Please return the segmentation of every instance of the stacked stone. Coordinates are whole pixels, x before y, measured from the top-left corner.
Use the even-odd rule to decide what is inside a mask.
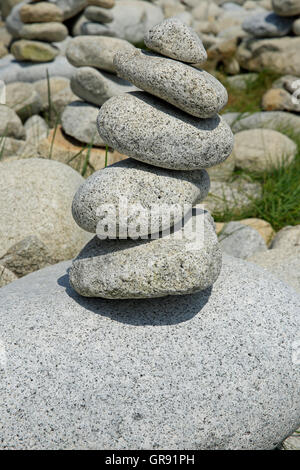
[[[84,15],[88,22],[88,29],[92,31],[95,24],[95,30],[94,34],[97,34],[97,28],[99,24],[104,25],[112,22],[114,18],[111,10],[115,4],[115,0],[87,0],[88,6],[84,11]],[[84,23],[81,28],[84,35],[85,33],[85,29],[87,25]]]
[[[209,176],[205,169],[222,162],[232,153],[233,135],[227,123],[217,114],[227,102],[227,91],[212,75],[189,64],[203,63],[207,57],[202,42],[194,31],[177,19],[168,19],[149,30],[144,39],[150,53],[135,49],[119,51],[115,56],[114,65],[119,75],[144,91],[131,92],[111,98],[101,107],[97,122],[99,134],[108,145],[132,157],[95,173],[81,186],[74,197],[72,209],[75,222],[85,230],[97,234],[85,247],[74,261],[70,271],[70,283],[79,294],[89,297],[118,298],[146,298],[188,294],[207,289],[217,280],[221,267],[221,253],[210,214],[196,205],[207,196],[209,189]]]
[[[17,60],[23,61],[40,62],[48,62],[54,60],[60,50],[51,43],[64,41],[68,35],[68,30],[63,23],[63,11],[57,5],[47,2],[41,2],[35,2],[31,4],[23,4],[18,5],[19,24],[19,28],[14,29],[8,20],[7,25],[9,30],[17,40],[12,45],[11,52]]]
[[[90,144],[93,140],[93,144],[99,146],[106,146],[103,140],[98,134],[96,130],[96,121],[99,109],[103,103],[113,96],[137,89],[128,82],[116,76],[116,72],[113,62],[113,57],[118,50],[134,50],[134,46],[125,40],[117,38],[101,36],[78,36],[70,41],[66,51],[66,55],[69,62],[76,68],[70,82],[73,93],[79,97],[81,101],[75,101],[71,103],[66,107],[62,116],[62,126],[67,135],[75,138],[83,143]],[[73,124],[78,122],[78,126]]]

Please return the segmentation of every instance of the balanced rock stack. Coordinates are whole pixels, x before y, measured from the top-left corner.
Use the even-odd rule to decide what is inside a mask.
[[[114,18],[111,10],[115,4],[115,0],[87,0],[88,5],[84,12],[85,17],[88,21],[82,25],[81,29],[83,34],[86,34],[87,30],[91,32],[90,34],[93,34],[93,27],[95,27],[94,34],[97,34],[97,29],[98,25],[103,25],[112,22]]]
[[[137,90],[127,81],[117,77],[113,61],[113,57],[118,50],[134,50],[134,46],[125,40],[117,38],[101,36],[79,36],[72,39],[68,45],[66,52],[67,59],[76,69],[72,76],[70,84],[73,93],[78,96],[80,100],[72,102],[65,108],[61,119],[63,128],[66,134],[74,138],[83,143],[88,144],[92,143],[97,146],[105,146],[104,141],[97,132],[96,125],[96,121],[100,106],[111,97],[127,92]]]
[[[78,189],[73,201],[73,216],[78,225],[87,231],[97,234],[84,248],[74,261],[69,273],[71,286],[80,294],[89,297],[118,298],[141,298],[188,294],[209,288],[217,280],[221,267],[221,253],[210,214],[201,208],[190,209],[209,194],[209,176],[205,169],[222,162],[232,153],[233,135],[227,123],[217,114],[227,102],[227,92],[219,82],[205,71],[194,68],[189,64],[205,62],[206,52],[200,39],[189,27],[175,19],[168,19],[149,30],[145,37],[145,45],[154,52],[145,52],[134,48],[118,52],[113,61],[118,75],[145,91],[135,91],[110,98],[101,108],[97,121],[99,134],[108,145],[132,157],[95,173]]]
[[[59,48],[54,44],[64,41],[68,35],[68,28],[63,24],[64,18],[64,13],[56,4],[49,2],[42,1],[27,4],[26,2],[21,3],[14,8],[11,14],[7,19],[6,24],[9,31],[16,40],[11,47],[11,52],[17,60],[23,61],[40,62],[51,62],[59,53]]]

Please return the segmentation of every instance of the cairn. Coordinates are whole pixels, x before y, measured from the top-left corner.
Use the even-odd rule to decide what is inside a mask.
[[[54,60],[60,51],[56,44],[65,40],[68,35],[68,28],[63,24],[64,18],[64,12],[56,5],[49,2],[42,1],[26,4],[21,4],[16,7],[7,19],[6,24],[8,29],[16,40],[11,47],[11,52],[17,60],[21,61],[38,62],[50,62]]]
[[[78,225],[88,232],[98,233],[84,248],[73,263],[69,273],[71,286],[82,296],[122,299],[131,298],[146,298],[190,294],[211,287],[220,273],[222,257],[215,232],[213,220],[208,212],[195,206],[207,196],[209,189],[209,177],[206,169],[222,162],[232,153],[233,135],[228,125],[218,114],[228,100],[226,89],[216,79],[205,71],[194,68],[191,64],[203,63],[207,57],[203,44],[195,32],[175,18],[166,20],[149,30],[145,37],[145,43],[152,52],[147,52],[136,49],[122,50],[115,55],[114,64],[117,74],[143,91],[135,91],[110,98],[100,109],[97,123],[100,136],[110,146],[127,155],[131,158],[94,173],[79,189],[75,195],[72,207],[73,216]]]

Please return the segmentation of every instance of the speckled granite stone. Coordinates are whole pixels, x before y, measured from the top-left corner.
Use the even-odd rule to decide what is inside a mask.
[[[147,300],[124,301],[81,298],[70,288],[66,271],[70,263],[63,263],[32,274],[1,289],[0,302],[0,376],[1,449],[171,449],[272,449],[300,425],[300,365],[293,363],[294,342],[300,337],[300,298],[287,286],[253,264],[225,256],[220,277],[211,289],[194,295]]]
[[[145,45],[150,49],[163,55],[183,62],[199,64],[207,60],[207,55],[202,42],[197,33],[177,18],[173,17],[165,20],[161,23],[152,27],[145,35],[144,38]]]
[[[140,206],[148,211],[143,219],[143,225],[147,226],[146,232],[140,232],[141,236],[152,232],[150,223],[162,230],[179,221],[187,210],[184,205],[190,206],[204,199],[208,194],[210,183],[208,173],[204,170],[189,172],[176,172],[147,165],[131,159],[128,159],[98,171],[90,176],[81,186],[75,194],[72,206],[73,217],[79,226],[87,231],[96,233],[97,224],[100,219],[100,214],[97,215],[97,209],[104,205],[114,205],[118,215],[118,209],[120,198],[125,198],[129,206],[136,207],[137,212],[131,212],[129,219],[133,224],[135,220],[141,221],[139,210]],[[160,217],[150,217],[150,210],[153,205],[164,205],[177,205],[175,213],[171,212],[170,223],[166,226],[162,226]],[[117,217],[117,231],[124,232],[127,226],[127,217]]]
[[[165,168],[180,170],[192,170],[210,167],[222,162],[230,155],[233,147],[233,135],[227,123],[219,116],[209,119],[199,119],[188,115],[162,101],[143,92],[134,92],[111,98],[104,104],[100,110],[97,122],[99,134],[106,143],[120,152],[146,163]]]
[[[114,299],[147,298],[162,297],[168,295],[180,295],[191,294],[208,288],[217,280],[221,267],[221,252],[219,247],[212,220],[208,212],[197,208],[197,214],[186,220],[193,223],[193,233],[184,232],[186,225],[178,227],[169,234],[162,233],[155,239],[138,239],[101,240],[96,236],[85,246],[73,263],[70,272],[70,284],[81,295],[87,297],[98,297]]]
[[[228,98],[227,91],[217,79],[204,70],[199,70],[186,64],[162,57],[155,54],[136,49],[117,52],[114,58],[114,65],[119,76],[129,81],[139,88],[152,94],[166,101],[193,116],[204,118],[210,118],[220,111],[226,105]]]

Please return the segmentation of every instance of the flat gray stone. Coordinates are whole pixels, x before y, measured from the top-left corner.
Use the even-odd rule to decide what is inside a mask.
[[[258,76],[258,74],[254,73],[243,73],[245,74],[236,75],[229,77],[227,77],[227,81],[229,85],[233,88],[237,90],[247,90],[247,87],[252,84],[257,80]]]
[[[284,165],[290,164],[294,159],[297,153],[297,146],[295,142],[285,135],[279,132],[269,129],[250,129],[235,134],[233,153],[236,166],[240,168],[255,171],[263,171]]]
[[[22,124],[21,120],[14,110],[4,104],[0,104],[0,137],[2,136],[7,137],[11,137],[17,139],[25,139],[26,133],[25,135],[25,130]]]
[[[267,246],[263,238],[258,231],[249,226],[247,226],[239,222],[228,222],[223,228],[219,236],[219,242],[222,250],[229,255],[238,258],[246,259],[254,254],[258,252],[267,251]]]
[[[97,225],[102,216],[96,210],[106,205],[114,205],[117,216],[117,229],[113,238],[120,232],[125,234],[129,223],[136,224],[138,220],[141,225],[140,236],[150,233],[154,233],[168,228],[181,220],[183,216],[187,213],[191,206],[205,198],[208,194],[210,182],[207,172],[203,170],[188,172],[173,172],[144,164],[131,159],[127,159],[98,171],[89,177],[83,185],[79,188],[74,197],[72,208],[73,217],[79,226],[87,231],[96,233]],[[151,209],[154,205],[166,206],[161,212],[168,211],[168,205],[176,205],[174,212],[170,212],[170,219],[167,225],[163,225],[158,213],[156,218],[154,214],[150,213]],[[119,215],[119,209],[120,198],[125,198],[128,205],[128,219],[123,214]],[[143,218],[139,212],[141,207],[147,211]],[[153,229],[150,228],[153,223]]]
[[[153,27],[147,31],[144,37],[145,45],[150,49],[163,55],[179,61],[190,63],[195,63],[199,64],[205,62],[207,59],[207,55],[202,42],[198,35],[189,27],[177,18],[168,18],[161,23]]]
[[[70,288],[66,271],[70,263],[63,263],[32,274],[1,289],[0,303],[1,361],[3,377],[0,383],[1,440],[0,447],[4,449],[160,449],[272,449],[300,425],[300,397],[299,393],[300,367],[291,360],[300,327],[300,299],[290,288],[259,267],[238,259],[224,257],[221,275],[212,288],[194,295],[146,300],[124,301],[81,298]]]
[[[243,29],[248,33],[254,36],[259,38],[272,37],[277,37],[286,36],[292,29],[293,23],[293,19],[280,16],[273,12],[262,12],[260,13],[256,13],[252,15],[245,19],[242,25]]]
[[[51,42],[56,42],[63,41],[68,35],[68,29],[64,24],[56,22],[50,22],[48,23],[44,23],[24,24],[20,31],[20,37],[25,39],[32,40],[37,40]]]
[[[112,8],[111,12],[114,18],[112,22],[106,24],[102,24],[85,21],[81,26],[81,34],[87,34],[107,36],[112,36],[127,40],[133,44],[138,44],[143,42],[145,32],[155,25],[162,22],[164,18],[162,10],[159,6],[153,4],[147,1],[135,0],[122,0],[116,1],[116,5]]]
[[[2,80],[6,83],[10,83],[18,81],[23,82],[34,82],[39,80],[46,79],[46,69],[47,69],[50,77],[55,76],[70,78],[76,70],[68,61],[66,57],[58,56],[51,62],[47,63],[47,66],[43,63],[32,64],[27,62],[17,62],[13,56],[10,55],[0,60],[0,80]]]
[[[219,116],[209,119],[198,119],[188,115],[160,100],[142,92],[133,92],[114,97],[105,103],[100,110],[97,122],[99,134],[106,143],[120,152],[143,162],[164,168],[180,170],[192,170],[210,167],[222,162],[231,154],[233,143],[233,135],[227,123]]]
[[[96,6],[89,6],[85,9],[84,14],[85,16],[88,20],[101,23],[108,23],[112,22],[114,18],[112,12],[108,9]]]
[[[20,11],[23,6],[30,2],[30,0],[24,0],[13,7],[10,12],[6,19],[5,24],[8,31],[13,37],[14,38],[20,38],[20,32],[24,24],[21,20],[20,15]]]
[[[97,235],[86,245],[73,262],[70,272],[70,284],[81,295],[87,297],[98,297],[112,299],[148,298],[163,297],[169,295],[182,295],[189,294],[203,290],[209,287],[217,280],[221,267],[221,254],[213,222],[209,214],[201,209],[195,209],[196,214],[189,218],[183,226],[176,227],[171,234],[162,232],[157,238],[135,239],[99,239]],[[188,231],[188,223],[193,224],[192,230]]]
[[[89,239],[90,235],[79,228],[71,216],[71,205],[75,193],[84,180],[80,174],[67,165],[48,159],[31,158],[19,160],[0,162],[0,257],[4,256],[11,246],[19,242],[28,236],[35,235],[47,246],[52,258],[58,261],[72,258]]]
[[[97,131],[96,122],[99,110],[97,107],[90,104],[79,101],[75,101],[66,106],[61,118],[62,127],[66,134],[85,144],[91,144],[95,146],[105,146],[105,143],[99,135]]]
[[[100,106],[112,97],[128,92],[137,90],[138,89],[125,80],[118,77],[110,73],[105,72],[101,72],[91,67],[79,67],[71,78],[71,88],[74,94],[86,101],[95,105]]]
[[[116,52],[120,50],[134,50],[134,46],[127,41],[117,38],[101,36],[79,36],[72,39],[67,47],[66,56],[71,64],[77,67],[87,66],[110,72],[115,72],[115,68],[113,64],[113,58]]]
[[[287,249],[293,247],[300,247],[300,225],[295,225],[297,226],[287,226],[280,230],[273,239],[272,241],[271,248],[282,249]]]
[[[287,246],[271,249],[264,252],[257,253],[247,259],[248,260],[271,272],[276,277],[292,287],[300,294],[300,272],[299,268],[300,264],[300,246]]]
[[[132,51],[121,51],[116,54],[114,58],[114,65],[119,76],[129,81],[139,88],[148,92],[166,101],[193,116],[204,118],[212,117],[222,109],[226,105],[228,98],[227,91],[219,81],[204,70],[198,70],[188,65],[143,51],[136,49]]]
[[[270,111],[268,112],[258,112],[250,115],[246,115],[240,114],[239,118],[236,119],[232,126],[232,131],[235,133],[245,130],[250,129],[256,129],[260,128],[271,129],[279,131],[283,131],[290,130],[296,134],[299,134],[300,130],[300,116],[298,116],[288,112],[278,111]]]

